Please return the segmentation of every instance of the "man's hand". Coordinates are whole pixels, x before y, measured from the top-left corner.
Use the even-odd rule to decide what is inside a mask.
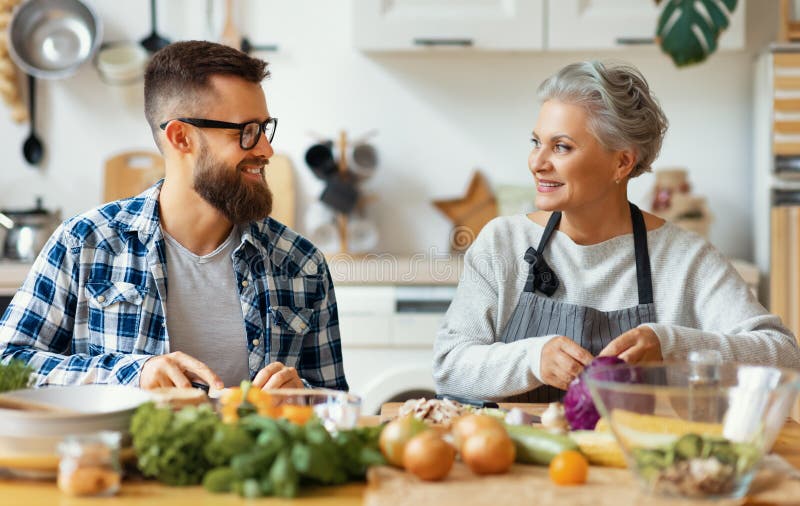
[[[601,352],[598,356],[617,356],[621,359],[630,364],[634,364],[642,362],[659,362],[663,360],[659,339],[653,330],[647,326],[639,326],[622,334],[610,342]]]
[[[273,362],[259,371],[255,377],[252,383],[254,387],[263,389],[296,388],[303,388],[305,387],[296,370],[294,367],[287,367],[283,364],[279,362]]]
[[[591,353],[566,336],[559,336],[550,340],[542,349],[540,363],[541,380],[545,383],[566,391],[568,386],[594,358]]]
[[[200,361],[182,352],[178,351],[171,353],[152,357],[145,362],[140,375],[140,388],[147,389],[175,386],[180,387],[191,387],[190,380],[201,379],[211,387],[217,389],[225,388],[223,382],[209,367]]]

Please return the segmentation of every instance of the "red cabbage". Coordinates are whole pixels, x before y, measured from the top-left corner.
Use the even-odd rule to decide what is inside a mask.
[[[589,374],[592,378],[632,383],[636,381],[636,375],[627,368],[617,368],[610,370],[599,367],[626,363],[621,359],[615,356],[597,357],[584,369],[583,373],[570,383],[563,401],[566,418],[572,430],[593,430],[600,419],[600,415],[592,399],[587,385],[584,380],[585,375]]]

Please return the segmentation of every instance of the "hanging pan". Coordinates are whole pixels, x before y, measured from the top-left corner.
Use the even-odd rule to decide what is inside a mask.
[[[29,113],[31,121],[31,131],[23,146],[23,154],[28,163],[35,165],[39,164],[43,158],[44,148],[35,130],[36,78],[47,79],[61,79],[73,75],[82,64],[90,59],[99,47],[102,36],[102,27],[99,19],[93,10],[78,0],[28,0],[17,7],[14,11],[8,27],[9,53],[16,64],[28,74],[29,88]]]
[[[41,79],[61,79],[73,75],[81,65],[90,59],[97,50],[102,39],[102,29],[100,20],[92,9],[78,0],[28,0],[17,7],[13,13],[9,28],[9,52],[16,64],[28,74]]]

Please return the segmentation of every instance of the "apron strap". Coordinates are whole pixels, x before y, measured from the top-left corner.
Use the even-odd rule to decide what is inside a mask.
[[[559,286],[559,281],[553,270],[547,265],[543,255],[546,247],[561,219],[561,212],[553,212],[549,219],[537,248],[528,248],[525,254],[525,261],[531,264],[524,290],[529,293],[538,290],[548,296],[552,295]],[[653,302],[653,293],[650,261],[647,240],[647,231],[642,213],[636,205],[629,201],[633,230],[639,304],[649,304]]]
[[[537,252],[542,255],[554,231],[560,222],[562,214],[560,211],[552,213],[549,219],[542,236],[539,244],[537,248]]]
[[[561,212],[554,212],[551,215],[546,226],[537,249],[529,247],[526,252],[524,258],[526,262],[531,264],[525,286],[523,291],[530,292],[538,290],[548,296],[552,296],[557,289],[560,283],[558,278],[555,273],[546,262],[544,258],[543,253],[554,231],[560,222],[561,216]]]
[[[638,207],[634,204],[629,202],[632,220],[637,272],[637,277],[639,304],[649,304],[653,302],[653,292],[651,274],[651,270],[647,240],[647,231],[643,216]]]

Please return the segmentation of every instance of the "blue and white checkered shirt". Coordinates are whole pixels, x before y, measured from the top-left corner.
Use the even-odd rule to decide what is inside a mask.
[[[21,359],[35,368],[37,386],[95,383],[116,383],[138,385],[143,363],[152,356],[170,351],[164,309],[168,285],[164,242],[159,219],[160,182],[136,197],[110,203],[65,221],[50,238],[0,321],[0,360]],[[346,390],[333,282],[322,253],[306,239],[270,218],[243,226],[241,241],[232,256],[244,321],[251,379],[266,364],[277,361],[295,367],[306,385]],[[209,286],[208,303],[213,304],[214,288]]]

